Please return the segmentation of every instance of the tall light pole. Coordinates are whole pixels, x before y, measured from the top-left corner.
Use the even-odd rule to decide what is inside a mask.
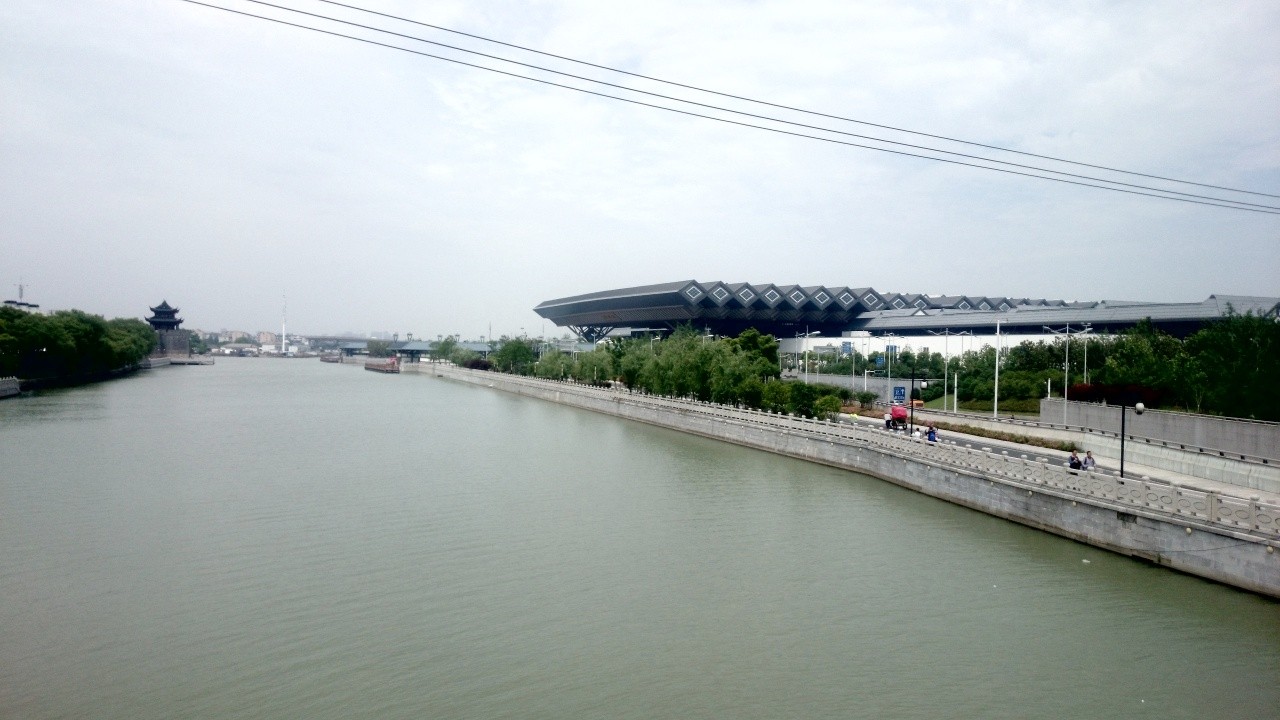
[[[797,345],[796,351],[798,365],[800,362],[800,348],[799,344],[802,338],[804,341],[804,374],[803,379],[806,384],[808,383],[808,340],[811,336],[819,334],[819,331],[809,332],[806,325],[806,333],[796,333]]]
[[[917,366],[918,358],[917,354],[913,352],[912,359],[911,390],[908,397],[908,401],[910,406],[910,418],[909,422],[910,426],[909,434],[914,437],[915,427],[914,429],[915,384],[917,372]],[[922,389],[927,387],[927,381],[922,381]]]
[[[887,388],[886,399],[891,405],[893,401],[892,396],[893,391],[892,380],[892,366],[893,354],[892,350],[897,347],[889,343],[889,339],[897,337],[894,333],[889,332],[883,335],[886,341],[885,352],[887,366],[886,387]]]
[[[998,419],[998,406],[999,378],[1001,341],[1000,332],[1000,321],[997,319],[996,328],[996,339],[995,364],[995,374],[993,404],[993,419]]]
[[[1125,448],[1126,424],[1127,406],[1122,403],[1121,408],[1122,414],[1121,418],[1120,441],[1120,468],[1119,472],[1122,479],[1124,478]],[[1143,403],[1137,402],[1134,406],[1135,414],[1140,415],[1145,412],[1145,407]]]
[[[1084,364],[1083,368],[1084,384],[1089,386],[1088,363],[1088,338],[1084,337]],[[1078,334],[1085,335],[1089,335],[1092,331],[1090,326],[1086,325],[1084,330],[1083,330]]]
[[[1065,336],[1064,349],[1064,372],[1063,395],[1063,424],[1066,425],[1067,421],[1067,410],[1069,379],[1069,352],[1071,331],[1069,322],[1062,330],[1056,330],[1046,326],[1042,326],[1045,331],[1055,335],[1061,334]],[[1082,329],[1077,331],[1077,334],[1082,334],[1090,331],[1090,327],[1087,325]]]
[[[944,336],[944,382],[943,397],[944,403],[943,411],[946,412],[946,405],[948,392],[949,364],[949,337],[951,333],[948,327],[943,332],[927,331],[934,336],[940,335]],[[969,330],[953,334],[962,335],[973,335]],[[953,407],[953,411],[958,411],[958,407]]]

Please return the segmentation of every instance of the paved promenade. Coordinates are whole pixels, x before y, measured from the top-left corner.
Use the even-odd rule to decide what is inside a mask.
[[[1204,491],[1249,498],[1257,497],[1262,502],[1273,505],[1280,504],[1280,493],[1270,492],[1219,478],[1206,478],[1134,462],[1131,458],[1126,458],[1125,473],[1130,480],[1146,478]],[[952,431],[940,431],[941,439],[976,448],[989,447],[997,452],[1007,451],[1011,454],[1025,455],[1032,460],[1042,458],[1050,463],[1065,466],[1069,452]],[[1118,476],[1119,466],[1118,458],[1108,457],[1101,449],[1084,447],[1093,450],[1098,463],[1096,471]],[[950,424],[965,423],[965,418],[951,414],[943,415],[916,411],[916,426],[926,426],[931,419]],[[883,429],[882,420],[843,414],[844,420]],[[1013,434],[1022,434],[1022,427],[1016,423],[1009,423],[1003,431]],[[1065,441],[1077,439],[1075,433],[1063,432],[1057,438]],[[990,417],[974,416],[974,420],[990,422]],[[1040,435],[1054,436],[1054,432],[1041,430]]]

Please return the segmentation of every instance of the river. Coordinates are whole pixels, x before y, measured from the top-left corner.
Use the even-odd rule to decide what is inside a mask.
[[[220,358],[215,366],[157,368],[122,380],[0,401],[0,718],[946,718],[1280,718],[1280,603],[1048,535],[855,474],[423,375],[390,376],[309,360]]]

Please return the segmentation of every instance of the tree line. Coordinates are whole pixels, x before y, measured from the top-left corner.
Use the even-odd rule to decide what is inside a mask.
[[[705,336],[690,327],[681,327],[665,338],[619,338],[600,343],[594,351],[571,354],[546,350],[538,340],[521,338],[502,338],[486,363],[498,371],[598,385],[621,383],[631,391],[671,397],[681,397],[809,417],[828,417],[838,412],[851,395],[849,389],[780,379],[778,339],[751,329],[733,338]],[[456,352],[448,359],[475,367],[476,359],[458,356]]]
[[[1053,341],[1027,340],[1000,352],[1000,406],[1020,402],[1031,408],[1049,391],[1061,397],[1065,362],[1069,398],[1126,405],[1140,400],[1150,406],[1247,418],[1280,420],[1280,324],[1275,319],[1231,312],[1184,339],[1165,334],[1146,320],[1118,335],[1057,336]],[[777,339],[750,329],[733,339],[705,336],[686,326],[665,337],[611,339],[590,352],[570,354],[544,350],[537,339],[501,338],[487,360],[449,344],[441,357],[463,365],[519,374],[597,384],[620,382],[633,391],[701,400],[818,417],[835,411],[853,396],[865,404],[877,398],[874,393],[852,393],[846,388],[781,379],[781,365],[794,365],[794,358],[780,358]],[[928,401],[942,396],[944,368],[949,373],[948,388],[963,402],[990,404],[995,394],[996,349],[988,346],[947,359],[940,353],[902,351],[892,358],[893,377],[935,379],[912,396]],[[879,351],[865,355],[855,352],[842,358],[813,360],[810,369],[825,374],[859,375],[865,370],[885,375],[888,361]]]
[[[14,308],[0,307],[0,376],[15,376],[25,379],[46,379],[65,380],[91,377],[135,366],[155,349],[157,340],[154,330],[142,320],[119,318],[109,320],[77,310],[58,311],[50,315],[27,313]]]
[[[1065,379],[1069,398],[1083,401],[1131,404],[1140,401],[1150,406],[1245,418],[1280,420],[1280,323],[1271,318],[1231,312],[1182,340],[1163,332],[1146,320],[1115,336],[1057,336],[1051,341],[1027,340],[1001,351],[999,396],[1002,408],[1007,401],[1034,403],[1048,394],[1061,398]],[[902,351],[893,358],[893,375],[941,381],[946,369],[948,392],[956,392],[959,400],[989,406],[995,395],[996,348],[988,346],[953,356],[948,364],[940,353]],[[860,375],[864,370],[884,376],[888,358],[878,351],[864,356],[856,352],[842,359],[824,359],[814,365],[819,373]],[[941,396],[944,383],[932,382],[917,394],[926,402]]]

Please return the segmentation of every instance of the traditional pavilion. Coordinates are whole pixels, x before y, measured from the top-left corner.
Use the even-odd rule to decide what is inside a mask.
[[[189,332],[179,328],[183,320],[177,317],[178,308],[170,306],[165,300],[160,305],[150,308],[153,315],[145,319],[157,333],[158,341],[154,355],[159,356],[175,355],[180,356],[187,356],[191,355],[190,337]]]

